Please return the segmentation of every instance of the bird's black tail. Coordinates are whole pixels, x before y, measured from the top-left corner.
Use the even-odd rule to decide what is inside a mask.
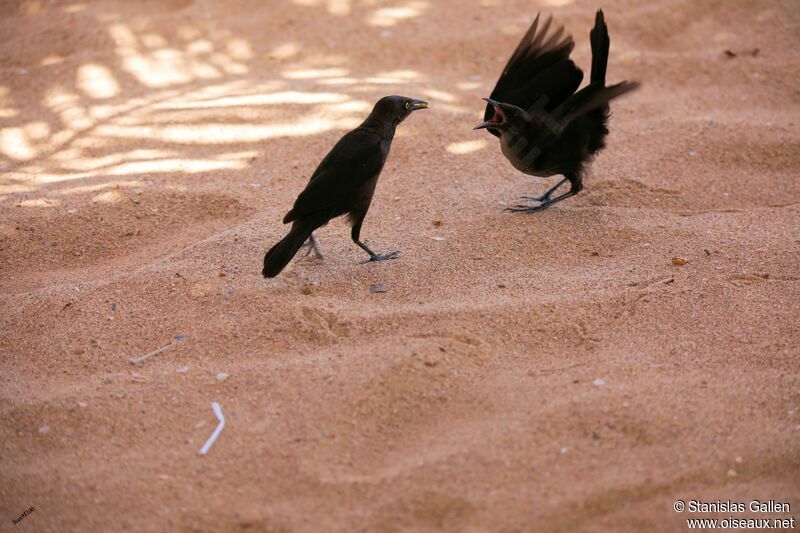
[[[605,86],[606,73],[610,46],[610,41],[602,10],[598,10],[596,16],[594,28],[590,31],[590,38],[592,54],[591,76],[590,81],[592,83],[599,82]]]
[[[272,278],[278,275],[292,259],[301,247],[316,228],[312,225],[300,220],[295,220],[289,233],[266,253],[262,273],[265,278]]]

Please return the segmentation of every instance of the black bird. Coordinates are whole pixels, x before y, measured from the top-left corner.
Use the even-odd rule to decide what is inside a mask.
[[[370,114],[360,126],[344,135],[322,161],[314,172],[305,188],[297,198],[292,209],[284,216],[283,223],[293,223],[290,232],[267,252],[264,258],[263,276],[270,278],[278,275],[306,242],[318,257],[322,258],[313,236],[313,232],[336,217],[347,214],[352,226],[351,237],[356,244],[369,254],[369,261],[379,261],[397,258],[399,251],[381,255],[375,253],[359,240],[362,224],[370,206],[378,178],[388,155],[397,126],[414,111],[429,107],[425,101],[399,96],[386,96],[378,101]]]
[[[592,56],[590,83],[576,93],[584,74],[569,57],[575,45],[572,37],[560,26],[551,31],[552,17],[548,17],[540,27],[538,15],[512,55],[487,102],[484,119],[475,129],[485,128],[500,139],[502,152],[515,168],[526,174],[541,177],[562,174],[564,178],[540,197],[521,197],[541,203],[536,206],[519,205],[508,210],[522,212],[537,212],[576,194],[581,190],[584,170],[595,154],[605,147],[605,138],[608,134],[607,122],[610,116],[609,101],[638,87],[639,83],[625,81],[607,87],[605,82],[610,42],[602,10],[598,10],[590,37]],[[553,198],[553,193],[568,180],[571,190]]]

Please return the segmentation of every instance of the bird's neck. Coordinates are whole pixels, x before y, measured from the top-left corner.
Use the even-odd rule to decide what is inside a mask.
[[[382,139],[391,140],[394,136],[397,125],[397,123],[393,120],[377,115],[373,113],[368,116],[360,126],[361,129],[365,129],[373,132],[380,136]]]

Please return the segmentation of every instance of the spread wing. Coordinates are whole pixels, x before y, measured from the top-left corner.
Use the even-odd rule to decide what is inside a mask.
[[[538,15],[510,58],[491,95],[491,99],[516,105],[526,110],[542,109],[550,111],[558,107],[577,90],[583,78],[583,72],[570,60],[569,56],[574,47],[572,36],[566,33],[562,25],[551,31],[552,17],[548,17],[540,26],[540,15]],[[489,121],[494,113],[492,106],[487,104],[484,120]],[[493,134],[500,135],[491,130]]]
[[[297,198],[293,207],[283,220],[285,224],[296,219],[319,213],[324,214],[345,209],[355,190],[381,172],[385,159],[380,138],[375,134],[366,130],[356,129],[343,136],[318,166],[306,187]]]

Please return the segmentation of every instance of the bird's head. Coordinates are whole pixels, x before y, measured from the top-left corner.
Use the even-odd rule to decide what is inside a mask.
[[[491,107],[487,109],[485,116],[485,121],[475,126],[473,129],[487,129],[492,133],[496,135],[509,128],[515,120],[525,120],[528,114],[522,109],[515,105],[501,102],[488,98],[483,98]]]
[[[422,100],[401,96],[392,95],[394,96],[386,96],[380,99],[376,104],[373,110],[372,114],[377,115],[385,120],[387,119],[392,121],[396,124],[400,123],[412,113],[417,110],[429,108],[428,103]]]

